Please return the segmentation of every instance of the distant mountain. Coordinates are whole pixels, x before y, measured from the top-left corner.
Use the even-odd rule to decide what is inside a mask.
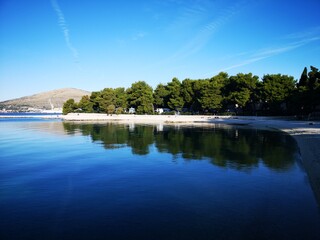
[[[73,88],[64,88],[40,93],[29,96],[19,98],[0,102],[0,110],[19,111],[28,111],[51,110],[58,110],[62,108],[65,101],[71,98],[73,98],[76,102],[80,100],[82,96],[86,95],[90,95],[91,93],[87,91]]]

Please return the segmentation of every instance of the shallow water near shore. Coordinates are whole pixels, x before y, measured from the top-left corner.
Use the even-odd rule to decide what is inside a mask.
[[[182,126],[118,124],[68,123],[52,120],[1,120],[0,128],[0,239],[318,239],[320,235],[320,212],[305,172],[301,165],[297,146],[294,140],[288,135],[279,132],[235,127]]]

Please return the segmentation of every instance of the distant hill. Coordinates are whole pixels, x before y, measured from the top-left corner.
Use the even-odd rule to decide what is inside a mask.
[[[86,95],[90,95],[91,93],[87,91],[73,88],[64,88],[40,93],[29,96],[19,98],[0,102],[0,110],[9,110],[16,111],[49,110],[55,110],[63,108],[63,104],[67,99],[73,98],[76,102],[80,100],[82,96]]]

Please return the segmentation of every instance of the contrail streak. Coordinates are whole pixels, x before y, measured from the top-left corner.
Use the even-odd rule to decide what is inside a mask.
[[[70,39],[69,29],[68,28],[63,12],[62,12],[58,3],[56,0],[51,0],[51,3],[53,8],[57,15],[58,19],[58,23],[64,35],[64,38],[67,46],[72,53],[72,54],[74,58],[75,62],[79,62],[79,55],[77,50],[73,45]]]

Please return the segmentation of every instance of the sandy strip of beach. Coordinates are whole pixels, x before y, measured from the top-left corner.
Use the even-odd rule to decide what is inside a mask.
[[[303,165],[309,177],[310,183],[312,187],[319,205],[320,206],[320,121],[300,121],[286,120],[283,118],[278,118],[246,116],[239,116],[235,117],[225,116],[212,116],[190,115],[120,115],[95,114],[77,113],[74,113],[62,116],[62,119],[66,121],[82,121],[99,122],[104,121],[108,122],[129,123],[152,124],[216,124],[239,125],[256,128],[272,129],[286,132],[295,138],[299,147]]]
[[[82,113],[71,113],[62,117],[64,120],[71,121],[113,121],[127,123],[143,123],[147,124],[160,123],[182,123],[203,122],[207,122],[214,117],[210,116],[188,115],[145,115],[123,114],[118,115],[114,114],[110,115],[106,114]]]

